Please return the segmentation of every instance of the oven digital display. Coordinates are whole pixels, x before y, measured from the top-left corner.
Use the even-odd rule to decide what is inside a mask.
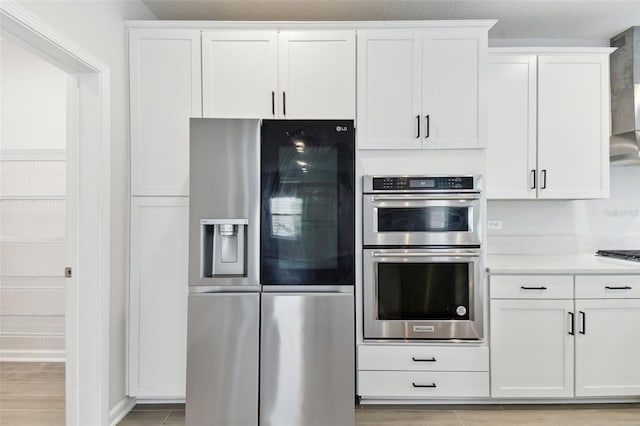
[[[435,180],[433,179],[411,179],[409,184],[410,188],[435,188]]]

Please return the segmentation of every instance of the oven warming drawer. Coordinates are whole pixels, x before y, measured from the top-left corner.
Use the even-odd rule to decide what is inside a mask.
[[[362,398],[373,399],[423,399],[465,397],[489,397],[489,372],[432,372],[418,371],[414,372],[404,371],[358,371],[358,393]]]

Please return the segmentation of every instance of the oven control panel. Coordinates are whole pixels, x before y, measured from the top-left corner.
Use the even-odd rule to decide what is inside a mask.
[[[474,176],[369,176],[365,178],[365,191],[370,190],[377,192],[382,191],[422,192],[437,191],[449,191],[472,190],[476,189],[474,183]],[[367,182],[371,182],[371,187],[367,188]]]

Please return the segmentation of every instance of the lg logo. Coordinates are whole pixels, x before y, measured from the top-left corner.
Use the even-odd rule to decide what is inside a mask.
[[[345,126],[336,126],[336,131],[338,132],[342,132],[347,131],[347,127]]]

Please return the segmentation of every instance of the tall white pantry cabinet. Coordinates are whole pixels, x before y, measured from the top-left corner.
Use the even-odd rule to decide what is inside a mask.
[[[131,214],[130,255],[128,393],[140,399],[184,398],[186,382],[186,357],[188,224],[189,117],[200,117],[202,112],[201,87],[200,30],[150,29],[130,30],[131,179]]]

